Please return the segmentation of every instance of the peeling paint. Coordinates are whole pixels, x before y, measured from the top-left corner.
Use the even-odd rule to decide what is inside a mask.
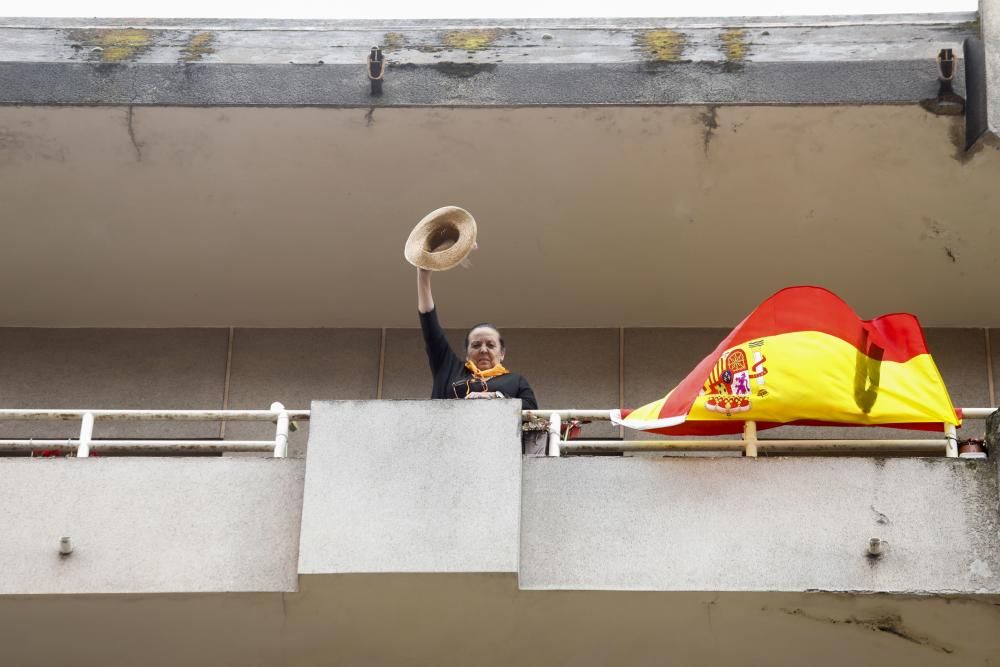
[[[479,51],[493,45],[500,37],[513,34],[514,30],[504,29],[472,29],[468,30],[457,30],[446,33],[441,43],[448,48],[470,51]]]
[[[216,52],[212,46],[215,38],[215,33],[211,32],[199,32],[191,37],[182,51],[182,61],[187,62],[196,62],[202,59],[203,56]]]
[[[720,37],[726,62],[732,64],[738,64],[743,62],[746,58],[749,52],[749,43],[746,41],[747,33],[746,29],[736,28],[731,28],[722,32]]]
[[[152,45],[152,41],[155,34],[152,30],[127,28],[125,29],[75,29],[67,32],[69,39],[78,43],[82,46],[91,48],[91,53],[103,63],[117,63],[133,60],[149,49]]]
[[[986,562],[980,559],[976,559],[969,567],[970,575],[974,578],[988,579],[993,579],[994,573]]]
[[[960,235],[950,230],[941,222],[928,216],[923,216],[922,220],[924,229],[918,238],[923,241],[937,241],[942,243],[942,247],[948,259],[953,263],[957,263],[958,253],[956,249],[956,245],[964,245],[964,240]]]
[[[642,32],[637,35],[635,42],[647,55],[653,62],[681,62],[681,58],[687,45],[687,39],[684,34],[674,30],[663,29]]]

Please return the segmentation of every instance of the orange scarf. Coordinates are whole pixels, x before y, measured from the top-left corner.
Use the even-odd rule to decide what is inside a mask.
[[[466,361],[465,368],[471,372],[473,376],[481,380],[486,380],[509,373],[509,371],[499,363],[487,370],[480,370],[470,361]]]

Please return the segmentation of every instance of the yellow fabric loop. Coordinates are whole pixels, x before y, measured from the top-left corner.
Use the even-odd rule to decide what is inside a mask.
[[[484,380],[510,373],[509,371],[499,363],[487,370],[480,370],[470,361],[466,361],[465,368],[471,372],[473,376],[479,379]]]

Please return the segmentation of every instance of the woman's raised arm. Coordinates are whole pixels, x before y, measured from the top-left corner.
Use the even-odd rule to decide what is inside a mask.
[[[418,312],[422,314],[427,313],[434,309],[434,304],[431,286],[431,271],[421,268],[417,268],[417,290]]]

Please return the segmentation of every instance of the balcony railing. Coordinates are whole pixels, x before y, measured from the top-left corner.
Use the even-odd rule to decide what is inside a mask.
[[[46,450],[85,458],[90,456],[92,449],[102,453],[119,454],[165,454],[243,452],[270,452],[276,458],[285,458],[288,452],[288,435],[296,421],[309,420],[309,409],[287,409],[280,403],[273,403],[269,410],[119,410],[97,409],[0,409],[0,421],[56,421],[81,420],[79,438],[54,439],[28,438],[0,440],[0,453],[19,453]],[[922,439],[758,439],[755,421],[746,421],[741,439],[715,439],[711,438],[647,440],[572,440],[564,426],[581,421],[610,421],[612,410],[563,409],[522,411],[523,421],[547,420],[548,441],[547,454],[556,458],[565,454],[585,454],[631,452],[741,452],[750,458],[762,454],[869,454],[902,453],[959,457],[958,438],[954,426],[946,425],[942,437]],[[274,422],[275,439],[266,440],[97,439],[93,437],[95,424],[101,421],[135,421]],[[982,419],[995,412],[997,408],[961,408],[964,418]]]
[[[90,456],[92,448],[102,453],[129,454],[163,454],[242,452],[272,452],[275,458],[287,457],[289,429],[295,420],[309,420],[310,410],[290,410],[276,402],[271,405],[269,410],[117,410],[95,409],[49,410],[42,409],[0,410],[0,420],[45,421],[81,420],[81,427],[78,439],[0,439],[0,452],[6,453],[45,450],[76,455],[82,459]],[[255,421],[274,422],[276,426],[274,440],[180,440],[158,439],[96,439],[92,436],[97,421],[201,421],[206,422]]]
[[[741,440],[730,440],[706,438],[655,440],[597,440],[575,441],[566,437],[567,431],[563,430],[564,420],[610,421],[611,410],[536,410],[524,412],[525,419],[548,419],[548,456],[559,456],[566,453],[662,452],[677,451],[740,451],[747,457],[757,457],[759,453],[776,454],[811,454],[834,453],[848,454],[897,453],[934,454],[957,458],[959,454],[958,436],[954,426],[945,424],[943,437],[924,439],[758,439],[755,421],[746,421]],[[987,418],[997,408],[961,408],[964,418]]]

